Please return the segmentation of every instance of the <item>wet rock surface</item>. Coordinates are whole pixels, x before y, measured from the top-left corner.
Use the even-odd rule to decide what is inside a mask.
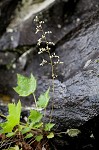
[[[18,0],[15,0],[13,4],[13,0],[4,0],[6,1],[1,0],[0,3],[0,37],[6,30],[6,28],[9,24],[11,20],[11,18],[18,3]]]
[[[99,4],[98,0],[90,1],[92,0],[88,0],[84,1],[80,0],[78,1],[60,2],[56,2],[52,7],[45,11],[40,14],[40,18],[45,19],[44,30],[50,30],[54,33],[50,35],[49,40],[55,42],[55,45],[51,51],[56,53],[64,63],[55,68],[56,72],[58,76],[54,81],[55,85],[55,94],[53,97],[52,91],[50,92],[51,98],[47,111],[46,121],[50,117],[52,105],[53,102],[54,108],[52,118],[55,123],[56,121],[56,127],[57,131],[66,131],[67,128],[80,128],[83,132],[78,138],[72,139],[64,135],[63,134],[63,138],[69,139],[63,142],[63,146],[69,150],[75,147],[74,150],[83,149],[92,149],[96,149],[97,141],[97,135],[96,130],[98,131],[97,127],[99,124],[98,120],[99,108],[99,63],[96,62],[99,58],[99,14],[98,9]],[[45,91],[48,87],[52,85],[51,70],[50,66],[46,66],[41,67],[40,64],[42,62],[42,58],[46,58],[46,55],[38,55],[38,49],[36,45],[38,37],[35,34],[35,25],[33,21],[34,15],[32,17],[25,21],[15,26],[9,25],[6,32],[1,36],[0,41],[0,93],[10,96],[9,101],[12,99],[16,101],[20,98],[16,95],[12,88],[16,85],[16,74],[20,73],[24,75],[30,75],[31,71],[35,75],[38,81],[38,90],[36,93],[37,97],[41,93]],[[26,99],[22,98],[22,102],[23,106],[29,106],[33,105],[32,96]],[[87,139],[88,136],[88,142],[82,143],[80,143],[78,147],[75,143],[78,143],[81,138],[81,142]],[[66,8],[71,6],[72,3],[72,11]],[[94,134],[94,138],[89,138],[92,133]],[[64,11],[59,12],[60,9]],[[2,96],[0,98],[2,101]],[[85,130],[85,134],[83,134]],[[56,142],[57,144],[57,137]],[[62,141],[61,144],[62,147]],[[72,144],[72,146],[69,145]]]
[[[24,0],[26,1],[15,0],[17,1],[17,6],[15,2],[14,6],[15,4],[15,9],[12,4],[14,3],[10,0],[10,1],[5,2],[5,5],[3,4],[4,2],[1,2],[1,22],[3,27],[1,28],[4,33],[1,37],[0,42],[0,50],[12,49],[22,45],[27,45],[36,44],[37,38],[35,40],[35,26],[33,22],[33,18],[35,17],[35,14],[41,11],[41,12],[45,10],[49,7],[55,3],[55,0],[37,0],[34,2],[30,0],[28,1]],[[9,15],[7,12],[3,13],[2,14],[2,9],[3,11],[8,8],[10,4],[12,9],[13,7],[14,11],[14,13],[12,10],[10,15],[10,8],[9,11]],[[5,17],[4,19],[3,17],[7,16],[7,18],[5,22],[4,21]],[[3,19],[3,21],[2,22],[2,17]],[[4,23],[6,22],[7,20],[7,23]],[[6,31],[6,32],[3,31],[7,30]],[[2,6],[4,5],[5,7]],[[6,46],[5,44],[6,42]]]

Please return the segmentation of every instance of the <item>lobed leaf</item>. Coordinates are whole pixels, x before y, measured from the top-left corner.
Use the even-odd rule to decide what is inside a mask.
[[[54,137],[54,133],[52,132],[51,131],[47,137],[49,139]]]
[[[19,95],[20,96],[24,96],[22,97],[29,96],[31,94],[33,94],[36,89],[37,83],[35,78],[31,73],[31,76],[30,77],[26,77],[22,75],[18,74],[17,75],[17,82],[18,86],[13,88]]]
[[[11,132],[7,134],[6,137],[11,137],[15,135],[15,132]]]
[[[27,134],[26,133],[31,131],[31,128],[29,127],[24,127],[26,128],[22,129],[21,133],[23,134]]]
[[[37,129],[43,126],[43,122],[40,122],[38,123],[34,125],[33,124],[33,128],[37,128]]]
[[[25,138],[26,139],[33,137],[33,135],[34,134],[30,133],[26,135]]]
[[[28,118],[33,124],[32,125],[34,125],[36,123],[40,122],[40,120],[41,120],[43,116],[39,111],[35,110],[30,110],[30,116]]]
[[[80,130],[76,129],[68,129],[66,133],[71,137],[75,137],[76,136],[80,133]]]
[[[20,101],[16,104],[18,105],[12,104],[14,103],[8,104],[8,108],[9,114],[7,117],[7,120],[4,124],[3,122],[1,126],[2,128],[1,132],[3,133],[7,133],[12,132],[12,131],[15,126],[20,124],[20,120],[21,108],[21,102]]]
[[[38,142],[42,140],[40,139],[43,139],[43,135],[41,134],[37,136],[36,136],[35,140]]]
[[[55,124],[51,123],[47,123],[46,125],[45,123],[45,129],[43,130],[47,131],[50,131],[53,127]]]
[[[48,89],[45,93],[40,95],[37,102],[37,107],[40,108],[46,108],[48,104],[50,98],[49,93],[49,89],[50,91],[49,87]]]

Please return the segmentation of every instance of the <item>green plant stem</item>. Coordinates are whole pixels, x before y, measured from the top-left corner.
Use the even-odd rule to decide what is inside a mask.
[[[55,133],[56,135],[67,134],[66,132],[58,132],[60,133]]]
[[[51,54],[49,50],[48,49],[48,53],[50,60],[51,68],[52,80],[52,93],[54,97],[54,66],[52,60],[51,56],[50,58]],[[50,121],[51,123],[52,117],[54,106],[54,100],[52,98],[52,108],[50,117]]]
[[[52,91],[54,97],[54,75],[55,77],[54,71],[54,67],[53,62],[51,56],[51,54],[49,48],[48,42],[45,34],[43,30],[43,27],[42,30],[43,36],[46,38],[44,38],[47,45],[47,49],[48,47],[47,51],[50,61],[51,69],[52,83]],[[53,111],[54,107],[53,98],[52,101],[52,108],[50,117],[50,121],[51,123]]]
[[[37,107],[37,101],[34,93],[33,92],[33,96],[35,103],[36,109]]]
[[[37,29],[37,33],[38,31],[42,32],[42,36],[44,40],[45,41],[42,41],[46,43],[46,47],[45,52],[47,52],[49,57],[50,63],[49,64],[51,65],[51,69],[52,83],[52,88],[53,98],[54,96],[54,77],[55,79],[54,69],[53,56],[52,58],[49,46],[49,42],[47,41],[46,34],[43,29],[42,24],[43,23],[38,21],[40,20],[38,18],[36,22],[38,22],[37,28],[41,27],[39,28],[41,29]],[[50,121],[51,123],[53,110],[54,106],[54,102],[52,98],[52,105],[51,116],[50,114],[51,118],[50,116]],[[46,113],[46,109],[45,112],[44,117]],[[40,42],[39,45],[41,42],[40,40]]]

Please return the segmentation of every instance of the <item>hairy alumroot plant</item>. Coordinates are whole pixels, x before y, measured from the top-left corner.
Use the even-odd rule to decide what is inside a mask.
[[[8,115],[6,116],[0,113],[0,117],[2,117],[6,120],[4,122],[0,123],[0,149],[4,148],[8,148],[4,150],[20,150],[18,149],[23,150],[32,149],[32,148],[36,150],[38,145],[40,146],[39,150],[46,150],[46,147],[50,145],[48,145],[48,139],[53,138],[55,134],[52,130],[55,125],[55,124],[51,122],[53,109],[53,102],[52,104],[52,108],[50,121],[48,122],[44,122],[43,119],[45,116],[41,110],[43,110],[47,108],[50,99],[49,90],[50,92],[50,87],[43,93],[38,96],[40,97],[36,97],[35,92],[37,88],[37,81],[35,77],[31,74],[30,77],[26,77],[22,75],[18,74],[17,75],[17,86],[13,88],[19,96],[24,97],[26,97],[32,95],[35,103],[35,109],[31,109],[29,112],[29,116],[27,118],[26,122],[21,122],[21,118],[22,106],[20,99],[17,104],[14,103],[8,104]],[[48,64],[51,66],[52,86],[53,95],[54,93],[54,80],[57,76],[54,69],[56,65],[64,63],[62,61],[61,63],[59,56],[54,53],[52,55],[50,45],[54,45],[54,43],[47,40],[47,34],[51,34],[53,32],[49,31],[45,32],[44,33],[43,26],[44,21],[39,21],[38,17],[36,16],[35,20],[36,24],[37,22],[36,33],[41,32],[41,38],[39,38],[37,45],[40,46],[43,41],[46,45],[46,47],[39,48],[39,50],[38,54],[47,53],[49,59],[47,60],[43,59],[40,65],[41,66]],[[76,136],[81,132],[77,129],[69,129],[65,132],[60,133],[56,133],[56,135],[67,134],[72,137]],[[13,147],[10,146],[15,146]]]
[[[41,35],[41,36],[38,40],[37,46],[38,44],[39,48],[40,46],[38,54],[40,54],[47,53],[48,55],[48,59],[47,61],[44,57],[41,63],[40,62],[40,66],[44,66],[45,64],[49,64],[51,67],[52,85],[52,93],[54,97],[54,81],[57,76],[56,72],[55,74],[55,69],[56,65],[63,64],[63,63],[64,62],[60,61],[60,57],[57,55],[56,55],[55,51],[52,55],[51,50],[51,45],[55,45],[54,42],[49,41],[47,40],[47,36],[48,34],[52,34],[52,31],[44,31],[43,27],[44,21],[40,21],[37,15],[34,20],[36,24],[36,33],[35,31],[36,35],[39,31]],[[52,102],[52,106],[50,121],[51,123],[53,110],[54,105],[53,101],[54,102],[53,100]],[[41,47],[42,42],[43,44],[44,42],[46,46],[45,47]]]
[[[52,34],[52,31],[44,31],[43,28],[44,21],[40,21],[37,15],[34,20],[36,23],[36,33],[35,31],[36,35],[39,31],[41,34],[41,36],[38,40],[38,41],[37,45],[40,46],[38,54],[40,54],[47,53],[49,58],[49,60],[45,60],[43,57],[43,59],[40,65],[40,66],[44,66],[45,64],[49,64],[51,67],[52,85],[52,89],[53,93],[54,96],[54,81],[57,76],[57,74],[55,74],[55,69],[56,65],[64,64],[62,63],[64,62],[60,61],[60,57],[57,55],[56,55],[55,51],[52,55],[51,50],[51,45],[55,45],[54,42],[49,41],[47,40],[47,36],[48,34]],[[78,129],[67,129],[67,131],[65,132],[63,132],[64,134],[68,134],[70,137],[74,137],[78,135],[80,132],[80,130]],[[50,122],[52,121],[53,105],[53,100],[52,103],[52,109],[51,113]],[[41,44],[44,43],[45,43],[46,47],[44,48],[43,46],[41,49]],[[61,135],[62,133],[62,132],[58,133],[57,135]]]

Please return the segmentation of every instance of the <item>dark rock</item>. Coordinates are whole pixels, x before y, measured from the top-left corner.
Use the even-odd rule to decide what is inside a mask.
[[[6,31],[6,27],[7,27],[11,20],[11,18],[13,14],[15,9],[18,2],[18,0],[15,0],[13,4],[13,0],[1,0],[0,3],[0,36]]]
[[[54,33],[51,35],[50,34],[49,40],[52,40],[55,44],[69,32],[74,28],[76,24],[75,23],[69,26],[67,26],[70,21],[74,22],[71,17],[69,16],[74,12],[76,5],[78,1],[70,0],[67,2],[63,2],[57,3],[57,0],[56,2],[51,8],[43,12],[41,12],[40,18],[43,20],[45,20],[45,24],[44,27],[46,31],[50,30]],[[11,49],[15,48],[19,46],[28,45],[35,45],[37,41],[38,37],[36,36],[35,35],[35,23],[33,22],[34,14],[27,19],[25,21],[24,18],[26,17],[24,14],[23,17],[23,21],[22,18],[18,18],[17,14],[16,14],[13,19],[10,23],[7,29],[6,34],[5,32],[1,38],[0,43],[0,49],[3,50],[11,48],[9,49]],[[21,10],[19,13],[19,16],[22,15],[21,13],[20,15]],[[27,15],[26,12],[23,11],[23,14],[25,13]],[[65,24],[66,22],[66,26],[64,26]],[[27,9],[29,9],[28,7]],[[70,17],[71,19],[69,19]],[[57,36],[56,34],[57,32]],[[5,44],[6,42],[6,46]],[[14,40],[11,40],[12,39]]]
[[[13,29],[11,32],[7,31],[7,33],[6,33],[1,37],[0,44],[0,50],[2,51],[3,50],[12,49],[13,47],[13,49],[17,47],[19,42],[19,34],[20,34],[17,30],[13,31]]]
[[[1,2],[1,18],[2,29],[1,27],[2,32],[6,31],[5,32],[2,36],[0,40],[0,50],[11,49],[18,47],[18,46],[29,45],[35,44],[37,40],[37,37],[35,40],[35,25],[33,23],[33,19],[35,15],[35,13],[40,12],[38,11],[43,11],[43,9],[47,9],[49,6],[54,4],[55,2],[55,0],[50,1],[46,1],[46,2],[43,0],[42,3],[39,4],[40,0],[39,3],[38,1],[35,7],[35,4],[31,2],[33,1],[25,1],[15,0],[15,3],[12,2],[12,0],[8,1],[6,0],[6,2]],[[5,11],[3,10],[8,9],[9,7],[9,11]],[[14,4],[14,6],[12,5],[10,4]],[[15,4],[19,3],[18,4],[18,5]],[[12,14],[13,16],[13,17],[11,16]],[[14,10],[14,15],[13,13]],[[3,22],[4,20],[4,23],[2,23]],[[4,8],[3,6],[4,4]],[[37,7],[38,5],[38,9]]]
[[[52,40],[56,45],[62,41],[63,41],[63,39],[67,40],[71,35],[72,33],[74,37],[76,33],[77,35],[77,32],[73,32],[78,30],[79,33],[79,28],[83,27],[84,28],[90,24],[93,24],[93,20],[97,19],[99,18],[98,11],[97,13],[99,3],[98,0],[93,0],[95,1],[88,0],[83,2],[82,0],[70,0],[67,2],[59,2],[59,4],[56,0],[56,3],[52,2],[53,6],[49,9],[46,8],[47,10],[43,12],[41,12],[41,16],[40,14],[42,20],[45,20],[45,24],[44,27],[46,31],[50,30],[54,33],[51,35],[50,34],[49,40]],[[16,15],[13,15],[13,19],[9,21],[11,22],[10,23],[6,30],[6,31],[3,35],[0,40],[0,50],[11,49],[15,48],[19,46],[28,45],[32,46],[33,44],[35,45],[38,38],[38,36],[35,36],[35,23],[33,22],[34,14],[29,17],[25,17],[28,15],[26,14],[30,13],[31,9],[29,11],[29,7],[27,7],[27,9],[29,12],[27,13],[25,12],[27,12],[21,5],[16,6],[18,7],[16,8],[21,10],[19,12],[15,10]],[[23,18],[21,17],[18,16],[23,16]],[[22,7],[22,11],[21,8],[21,6]],[[91,16],[90,14],[91,11]]]
[[[99,96],[98,92],[99,86],[99,79],[97,75],[99,74],[99,64],[97,63],[96,62],[99,56],[98,36],[99,28],[98,29],[98,24],[95,24],[88,29],[83,32],[82,32],[75,38],[63,44],[63,45],[56,49],[57,54],[58,54],[64,63],[62,68],[59,66],[57,70],[62,77],[63,75],[63,83],[60,84],[64,84],[66,89],[59,102],[61,107],[60,110],[65,109],[66,116],[71,115],[70,116],[77,119],[73,119],[78,120],[77,124],[82,123],[80,122],[85,122],[91,118],[92,117],[98,114],[98,106],[99,108],[98,102]],[[65,122],[70,122],[73,126],[73,120],[66,121],[66,117],[65,118]],[[63,102],[61,105],[61,102],[63,98]]]
[[[17,58],[18,57],[17,54],[11,53],[12,52],[7,52],[3,53],[5,52],[0,52],[0,65],[7,65],[7,66],[12,64],[13,65]]]

